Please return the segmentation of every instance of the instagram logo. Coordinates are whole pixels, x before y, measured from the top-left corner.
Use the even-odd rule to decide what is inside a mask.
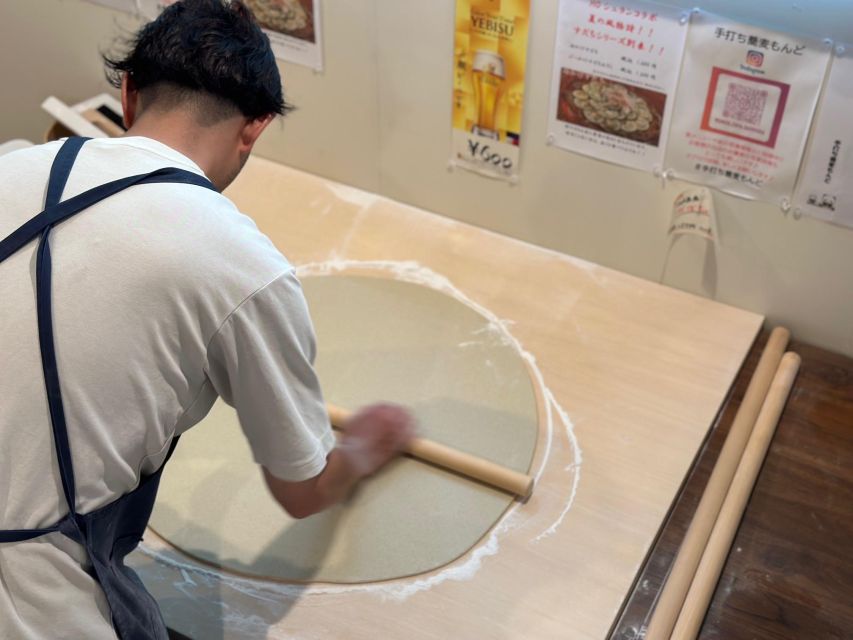
[[[749,50],[746,57],[746,64],[750,66],[758,68],[762,66],[764,58],[763,53],[753,50]]]

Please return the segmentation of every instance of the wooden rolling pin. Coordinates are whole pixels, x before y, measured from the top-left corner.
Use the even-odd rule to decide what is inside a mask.
[[[405,452],[413,457],[436,465],[477,480],[516,495],[523,499],[529,497],[532,492],[534,481],[532,477],[490,461],[423,438],[414,438]],[[331,423],[334,427],[342,429],[352,412],[330,404],[326,404]]]
[[[790,337],[790,332],[786,329],[778,327],[773,329],[732,424],[674,563],[661,592],[645,636],[645,640],[668,640],[680,611],[724,499],[773,379]]]
[[[790,352],[784,355],[761,410],[713,529],[671,636],[672,640],[693,640],[697,636],[736,533],[739,524],[763,462],[800,365],[800,356]]]

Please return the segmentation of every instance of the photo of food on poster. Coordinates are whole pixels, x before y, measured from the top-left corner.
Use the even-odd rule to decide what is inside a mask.
[[[792,193],[810,126],[830,56],[830,47],[820,40],[801,37],[734,22],[705,12],[697,12],[693,16],[687,41],[665,160],[665,164],[678,178],[705,184],[742,197],[776,202]]]
[[[321,38],[320,0],[244,0],[245,4],[252,10],[256,18],[270,39],[273,51],[277,58],[312,68],[321,72],[323,65]]]
[[[650,171],[661,167],[672,105],[687,29],[684,11],[647,2],[614,3],[597,0],[561,0],[554,60],[548,129],[549,142],[562,148],[633,168]]]
[[[451,165],[463,167],[494,178],[514,180],[518,175],[529,18],[529,0],[457,0],[454,50]]]
[[[319,0],[242,0],[252,11],[261,26],[270,39],[273,52],[278,59],[302,65],[320,71],[323,67]],[[172,4],[177,0],[88,0],[91,2],[130,12],[138,13],[150,20],[155,19],[165,7]]]
[[[853,45],[837,45],[835,54],[820,104],[800,179],[793,200],[793,205],[807,215],[845,226],[853,227],[853,186],[850,182],[850,177],[853,173],[853,83]]]

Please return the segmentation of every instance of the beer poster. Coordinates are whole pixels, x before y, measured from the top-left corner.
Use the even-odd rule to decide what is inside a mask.
[[[681,10],[641,1],[618,3],[595,0],[560,0],[548,124],[548,142],[561,148],[632,168],[649,171],[661,169],[678,76],[687,30],[687,15]]]
[[[676,177],[715,187],[725,192],[746,198],[777,202],[792,195],[807,136],[830,56],[830,47],[821,40],[795,36],[735,22],[702,11],[692,17],[666,155],[666,163]]]
[[[850,182],[850,177],[853,173],[853,119],[850,115],[853,111],[853,47],[838,45],[820,105],[802,173],[793,198],[793,205],[807,215],[836,224],[853,227],[853,186]]]
[[[530,0],[457,0],[454,57],[452,124],[452,165],[460,166],[490,177],[514,181],[518,174],[529,19]]]

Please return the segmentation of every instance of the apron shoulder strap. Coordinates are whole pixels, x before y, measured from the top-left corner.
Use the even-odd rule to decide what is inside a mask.
[[[58,204],[60,200],[69,175],[78,154],[83,145],[90,138],[78,137],[70,137],[65,141],[54,159],[50,172],[46,197],[45,200],[45,207],[49,207]]]
[[[37,237],[45,230],[106,198],[132,186],[140,184],[163,183],[173,183],[194,185],[216,191],[215,187],[207,178],[192,172],[175,168],[163,168],[144,174],[118,179],[91,189],[59,203],[52,204],[46,203],[45,209],[0,241],[0,263]],[[55,184],[63,186],[68,174],[57,174]],[[54,192],[49,185],[48,196]]]

